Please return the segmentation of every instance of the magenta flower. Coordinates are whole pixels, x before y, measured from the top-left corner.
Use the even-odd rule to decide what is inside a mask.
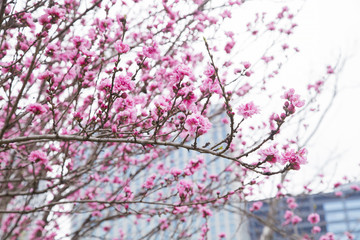
[[[327,74],[333,74],[334,73],[334,69],[329,65],[327,67]]]
[[[182,206],[178,207],[174,207],[173,214],[177,215],[178,214],[182,214],[187,212],[188,211],[188,207],[186,206]]]
[[[46,112],[46,108],[42,105],[38,103],[33,103],[28,106],[26,110],[29,112],[31,112],[36,115],[40,115]]]
[[[360,186],[354,185],[353,184],[350,188],[355,191],[360,191]]]
[[[178,192],[181,199],[186,199],[186,197],[190,194],[192,194],[193,186],[193,182],[191,180],[187,180],[183,179],[184,180],[180,180],[176,187]]]
[[[32,151],[29,156],[29,161],[34,163],[36,162],[40,162],[45,165],[48,161],[47,155],[42,151],[40,150],[35,150],[37,151]]]
[[[276,148],[275,144],[274,146],[270,146],[269,148],[260,150],[258,153],[261,156],[260,161],[264,161],[265,160],[270,163],[275,163],[279,161],[280,160],[280,156],[277,149]]]
[[[251,65],[252,64],[248,62],[244,62],[242,63],[245,69],[249,69]]]
[[[205,133],[210,129],[212,125],[208,119],[198,113],[197,114],[193,113],[194,114],[189,115],[187,119],[186,118],[185,126],[186,130],[192,133],[194,133],[197,131],[198,134],[201,135]]]
[[[215,71],[214,67],[210,65],[208,65],[204,72],[204,75],[208,77],[210,77],[214,75]]]
[[[126,44],[124,44],[121,40],[117,40],[115,43],[115,48],[117,52],[121,54],[123,53],[127,53],[130,49],[130,47]]]
[[[298,217],[300,216],[294,215],[291,220],[292,224],[295,225],[301,222],[302,220],[302,218]]]
[[[259,210],[263,205],[263,202],[259,201],[256,202],[255,201],[250,209],[251,212]]]
[[[170,170],[170,173],[175,177],[177,177],[182,174],[183,171],[181,169],[174,167]]]
[[[158,44],[155,42],[150,45],[152,46],[144,46],[143,49],[143,53],[146,57],[150,58],[155,59],[159,56],[160,52],[159,47],[158,49]]]
[[[284,218],[287,220],[291,219],[293,215],[293,212],[292,212],[288,210],[287,209],[284,215]]]
[[[314,234],[320,233],[321,232],[321,228],[319,226],[315,226],[313,227],[311,232]]]
[[[244,105],[243,104],[239,106],[238,111],[238,113],[244,117],[245,119],[251,117],[255,114],[259,113],[259,109],[258,106],[254,105],[254,103],[252,102],[250,102]]]
[[[119,76],[115,78],[114,86],[114,90],[119,91],[133,90],[135,86],[135,85],[134,81],[131,81],[131,78],[127,75],[124,76],[120,75]]]
[[[235,44],[235,41],[231,40],[233,41],[228,42],[225,47],[225,52],[229,54],[233,48]]]
[[[320,220],[320,216],[316,213],[313,213],[309,214],[309,215],[307,219],[311,224],[317,224]]]
[[[145,182],[142,186],[144,188],[149,189],[153,188],[155,184],[154,181],[156,177],[156,174],[152,174]]]
[[[281,157],[280,162],[283,164],[289,163],[291,164],[293,169],[298,170],[300,169],[300,165],[306,164],[307,162],[306,156],[305,155],[307,154],[307,150],[304,148],[296,152],[292,149],[287,150],[286,152],[281,155]]]

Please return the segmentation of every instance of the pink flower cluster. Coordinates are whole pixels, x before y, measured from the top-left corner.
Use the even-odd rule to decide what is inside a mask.
[[[155,42],[154,42],[149,46],[144,46],[143,49],[143,53],[146,57],[154,59],[157,59],[159,57],[160,51],[158,47],[158,44]]]
[[[284,225],[288,225],[286,224],[293,223],[291,224],[295,225],[301,222],[302,220],[303,219],[293,213],[292,211],[287,210],[284,215],[285,221],[283,224]]]
[[[176,178],[177,177],[183,173],[183,171],[181,169],[174,167],[172,169],[171,167],[170,174],[171,174]]]
[[[259,108],[252,102],[250,102],[244,105],[243,104],[239,106],[238,111],[238,113],[244,117],[245,119],[250,117],[250,118],[255,114],[259,113]]]
[[[190,195],[192,194],[193,188],[193,182],[191,180],[187,180],[183,179],[182,181],[181,179],[177,185],[177,190],[181,199],[184,200]]]
[[[26,110],[29,112],[31,112],[36,115],[40,115],[46,112],[47,111],[45,107],[42,104],[38,103],[33,103],[28,106]]]
[[[291,88],[287,91],[286,91],[282,97],[282,98],[287,100],[284,105],[284,109],[290,114],[296,113],[295,112],[295,107],[299,108],[304,106],[305,105],[305,101],[304,100],[300,100],[300,95],[296,94],[295,95],[295,90]]]
[[[197,132],[200,136],[201,135],[205,133],[210,129],[212,125],[208,119],[199,113],[194,113],[190,115],[186,118],[185,125],[184,125],[186,130],[192,134]]]
[[[260,161],[265,161],[265,160],[270,163],[275,163],[279,161],[280,160],[280,156],[277,149],[275,145],[269,147],[268,148],[259,150],[258,154],[261,156]]]
[[[115,43],[115,46],[114,46],[117,52],[121,54],[126,53],[130,50],[130,47],[126,44],[124,44],[121,40],[117,40]]]
[[[335,236],[334,233],[329,232],[327,233],[326,234],[321,236],[319,239],[320,240],[335,240]]]
[[[196,159],[191,159],[185,168],[184,173],[189,176],[189,175],[193,175],[195,172],[201,168],[204,162],[204,158],[202,156],[198,156],[198,158]]]
[[[114,89],[116,91],[123,91],[130,90],[130,91],[134,89],[135,85],[135,84],[131,79],[129,75],[121,76],[121,75],[115,78]]]
[[[317,224],[320,220],[320,216],[316,213],[311,213],[310,215],[309,213],[307,220],[312,224]]]
[[[306,156],[307,152],[306,148],[303,148],[296,152],[293,149],[287,150],[281,155],[280,162],[283,164],[290,163],[293,170],[298,170],[300,169],[300,165],[306,164],[307,162]]]
[[[205,70],[204,73],[205,76],[209,77],[209,78],[215,74],[215,70],[213,66],[209,64]]]
[[[42,166],[44,170],[48,171],[52,171],[52,167],[49,165],[49,161],[47,156],[46,153],[40,150],[35,150],[30,153],[29,158],[28,158],[30,162],[35,163],[40,163]],[[36,172],[36,173],[41,170],[39,169],[37,169]]]
[[[153,188],[155,184],[154,181],[156,178],[156,174],[153,174],[149,177],[148,177],[144,184],[141,186],[144,188],[149,189]]]
[[[35,150],[37,151],[32,151],[29,156],[29,161],[35,163],[35,162],[39,162],[43,164],[47,164],[48,163],[48,159],[46,153],[44,153],[44,152],[40,150]]]
[[[290,198],[287,198],[287,202],[289,210],[290,209],[295,209],[299,206],[298,205],[295,200],[296,199],[292,197],[288,197]]]
[[[250,209],[251,212],[255,211],[260,210],[263,205],[263,202],[259,201],[253,203],[251,208]]]

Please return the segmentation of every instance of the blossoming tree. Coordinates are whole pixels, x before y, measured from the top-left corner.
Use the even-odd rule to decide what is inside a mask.
[[[269,113],[258,100],[259,94],[266,95],[270,83],[281,70],[281,65],[287,52],[296,53],[299,49],[289,47],[285,40],[295,31],[294,14],[285,6],[274,17],[258,14],[245,24],[245,36],[253,42],[273,33],[279,41],[257,55],[247,58],[239,57],[238,29],[227,30],[222,27],[248,3],[244,0],[213,1],[207,0],[172,1],[108,0],[87,1],[67,0],[62,1],[42,0],[12,1],[2,0],[0,8],[0,85],[0,235],[2,239],[54,239],[65,237],[72,239],[91,238],[96,231],[105,240],[113,221],[145,226],[149,222],[149,230],[145,235],[132,236],[123,229],[116,229],[116,239],[150,239],[162,234],[172,239],[197,237],[205,239],[209,234],[208,220],[214,209],[222,211],[226,205],[234,201],[246,203],[251,193],[251,186],[265,179],[294,170],[301,170],[301,166],[307,162],[306,149],[295,141],[281,141],[283,130],[300,108],[307,113],[320,91],[325,81],[309,85],[312,102],[307,104],[294,89],[286,86],[281,96],[272,93],[269,99],[280,99],[275,108]],[[208,158],[203,156],[211,156],[215,161],[225,161],[227,165],[214,176],[207,175]],[[207,135],[215,124],[226,125],[227,132],[221,141],[215,142]],[[171,153],[184,149],[199,154],[195,159],[171,159]],[[191,221],[195,216],[194,224],[189,227],[174,229],[169,226]],[[317,223],[318,217],[311,214],[308,220]],[[256,70],[268,66],[266,74]],[[335,70],[329,66],[328,76]],[[271,49],[277,49],[272,56]],[[262,206],[254,205],[252,210]]]

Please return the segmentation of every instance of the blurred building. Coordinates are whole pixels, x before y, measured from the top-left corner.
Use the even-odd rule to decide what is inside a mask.
[[[166,215],[149,217],[144,216],[142,217],[133,215],[109,218],[107,222],[98,226],[94,226],[95,230],[80,239],[152,239],[200,239],[200,233],[195,231],[200,229],[206,221],[200,214],[194,212],[184,221],[170,221],[166,231],[158,230],[156,234],[151,233],[161,226],[161,221],[168,220],[168,216]],[[234,201],[230,199],[228,204],[215,207],[209,205],[212,215],[207,221],[209,231],[206,239],[211,240],[218,240],[222,236],[226,236],[221,239],[242,240],[250,240],[247,230],[247,217],[240,213],[244,206],[238,199]],[[234,184],[232,179],[223,177],[226,173],[223,171],[233,162],[205,154],[200,154],[204,159],[205,168],[207,172],[207,176],[203,175],[203,171],[199,171],[192,175],[185,178],[197,183],[203,183],[205,187],[218,190],[223,194],[236,189],[238,185]],[[228,125],[221,122],[221,115],[217,115],[213,120],[213,125],[210,131],[199,138],[197,142],[198,146],[205,146],[208,142],[213,145],[224,140],[229,132]],[[162,160],[165,166],[170,167],[176,167],[184,170],[191,159],[195,159],[199,156],[199,152],[190,151],[183,149],[176,149]],[[78,229],[86,220],[91,218],[89,211],[82,214],[78,214],[72,221],[72,230],[74,231]],[[141,186],[147,178],[157,169],[153,168],[148,171],[143,171],[144,175],[131,183],[136,190],[136,185]],[[211,176],[221,176],[222,181],[209,181]],[[188,232],[189,236],[180,237],[178,233],[181,231]],[[110,213],[114,216],[116,211],[111,210],[107,211],[103,211],[104,215]],[[174,196],[174,202],[180,201],[178,196]],[[110,226],[109,231],[104,231],[105,226]],[[208,180],[202,182],[203,177]],[[136,205],[131,207],[136,210]],[[105,186],[110,190],[111,186]],[[197,211],[192,209],[191,211]]]
[[[255,215],[267,221],[273,221],[278,228],[292,233],[296,233],[302,236],[305,234],[310,234],[313,226],[307,219],[309,214],[314,212],[320,215],[320,222],[316,225],[321,228],[321,232],[315,235],[315,239],[319,239],[320,236],[328,232],[334,233],[336,237],[335,240],[350,239],[345,234],[345,232],[351,233],[354,237],[355,240],[360,240],[360,192],[348,188],[342,191],[342,195],[337,196],[334,192],[294,197],[298,206],[294,211],[295,214],[302,218],[302,221],[295,225],[290,224],[286,225],[282,225],[285,221],[284,216],[286,210],[289,210],[286,198],[279,199],[276,203],[276,214],[272,217],[268,215],[271,204],[271,200],[264,200],[263,205],[260,210],[254,212]],[[254,218],[249,218],[248,231],[252,240],[259,240],[265,226]],[[289,239],[287,238],[275,232],[273,240]]]

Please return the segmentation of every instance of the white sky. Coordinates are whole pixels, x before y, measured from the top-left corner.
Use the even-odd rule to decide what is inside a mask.
[[[360,77],[358,71],[360,64],[360,0],[346,0],[342,1],[332,0],[308,0],[296,18],[299,25],[294,34],[293,41],[297,43],[301,52],[290,60],[285,71],[284,70],[280,76],[285,78],[291,76],[292,80],[301,83],[309,79],[316,80],[325,70],[326,64],[334,65],[340,55],[347,60],[344,68],[339,77],[339,91],[335,102],[326,116],[319,130],[308,146],[310,152],[308,156],[309,164],[303,167],[303,171],[296,173],[300,180],[306,175],[307,179],[317,172],[321,172],[333,177],[332,181],[337,181],[346,175],[353,179],[360,176],[360,156],[357,151],[360,147],[360,113],[358,103],[360,103]]]

